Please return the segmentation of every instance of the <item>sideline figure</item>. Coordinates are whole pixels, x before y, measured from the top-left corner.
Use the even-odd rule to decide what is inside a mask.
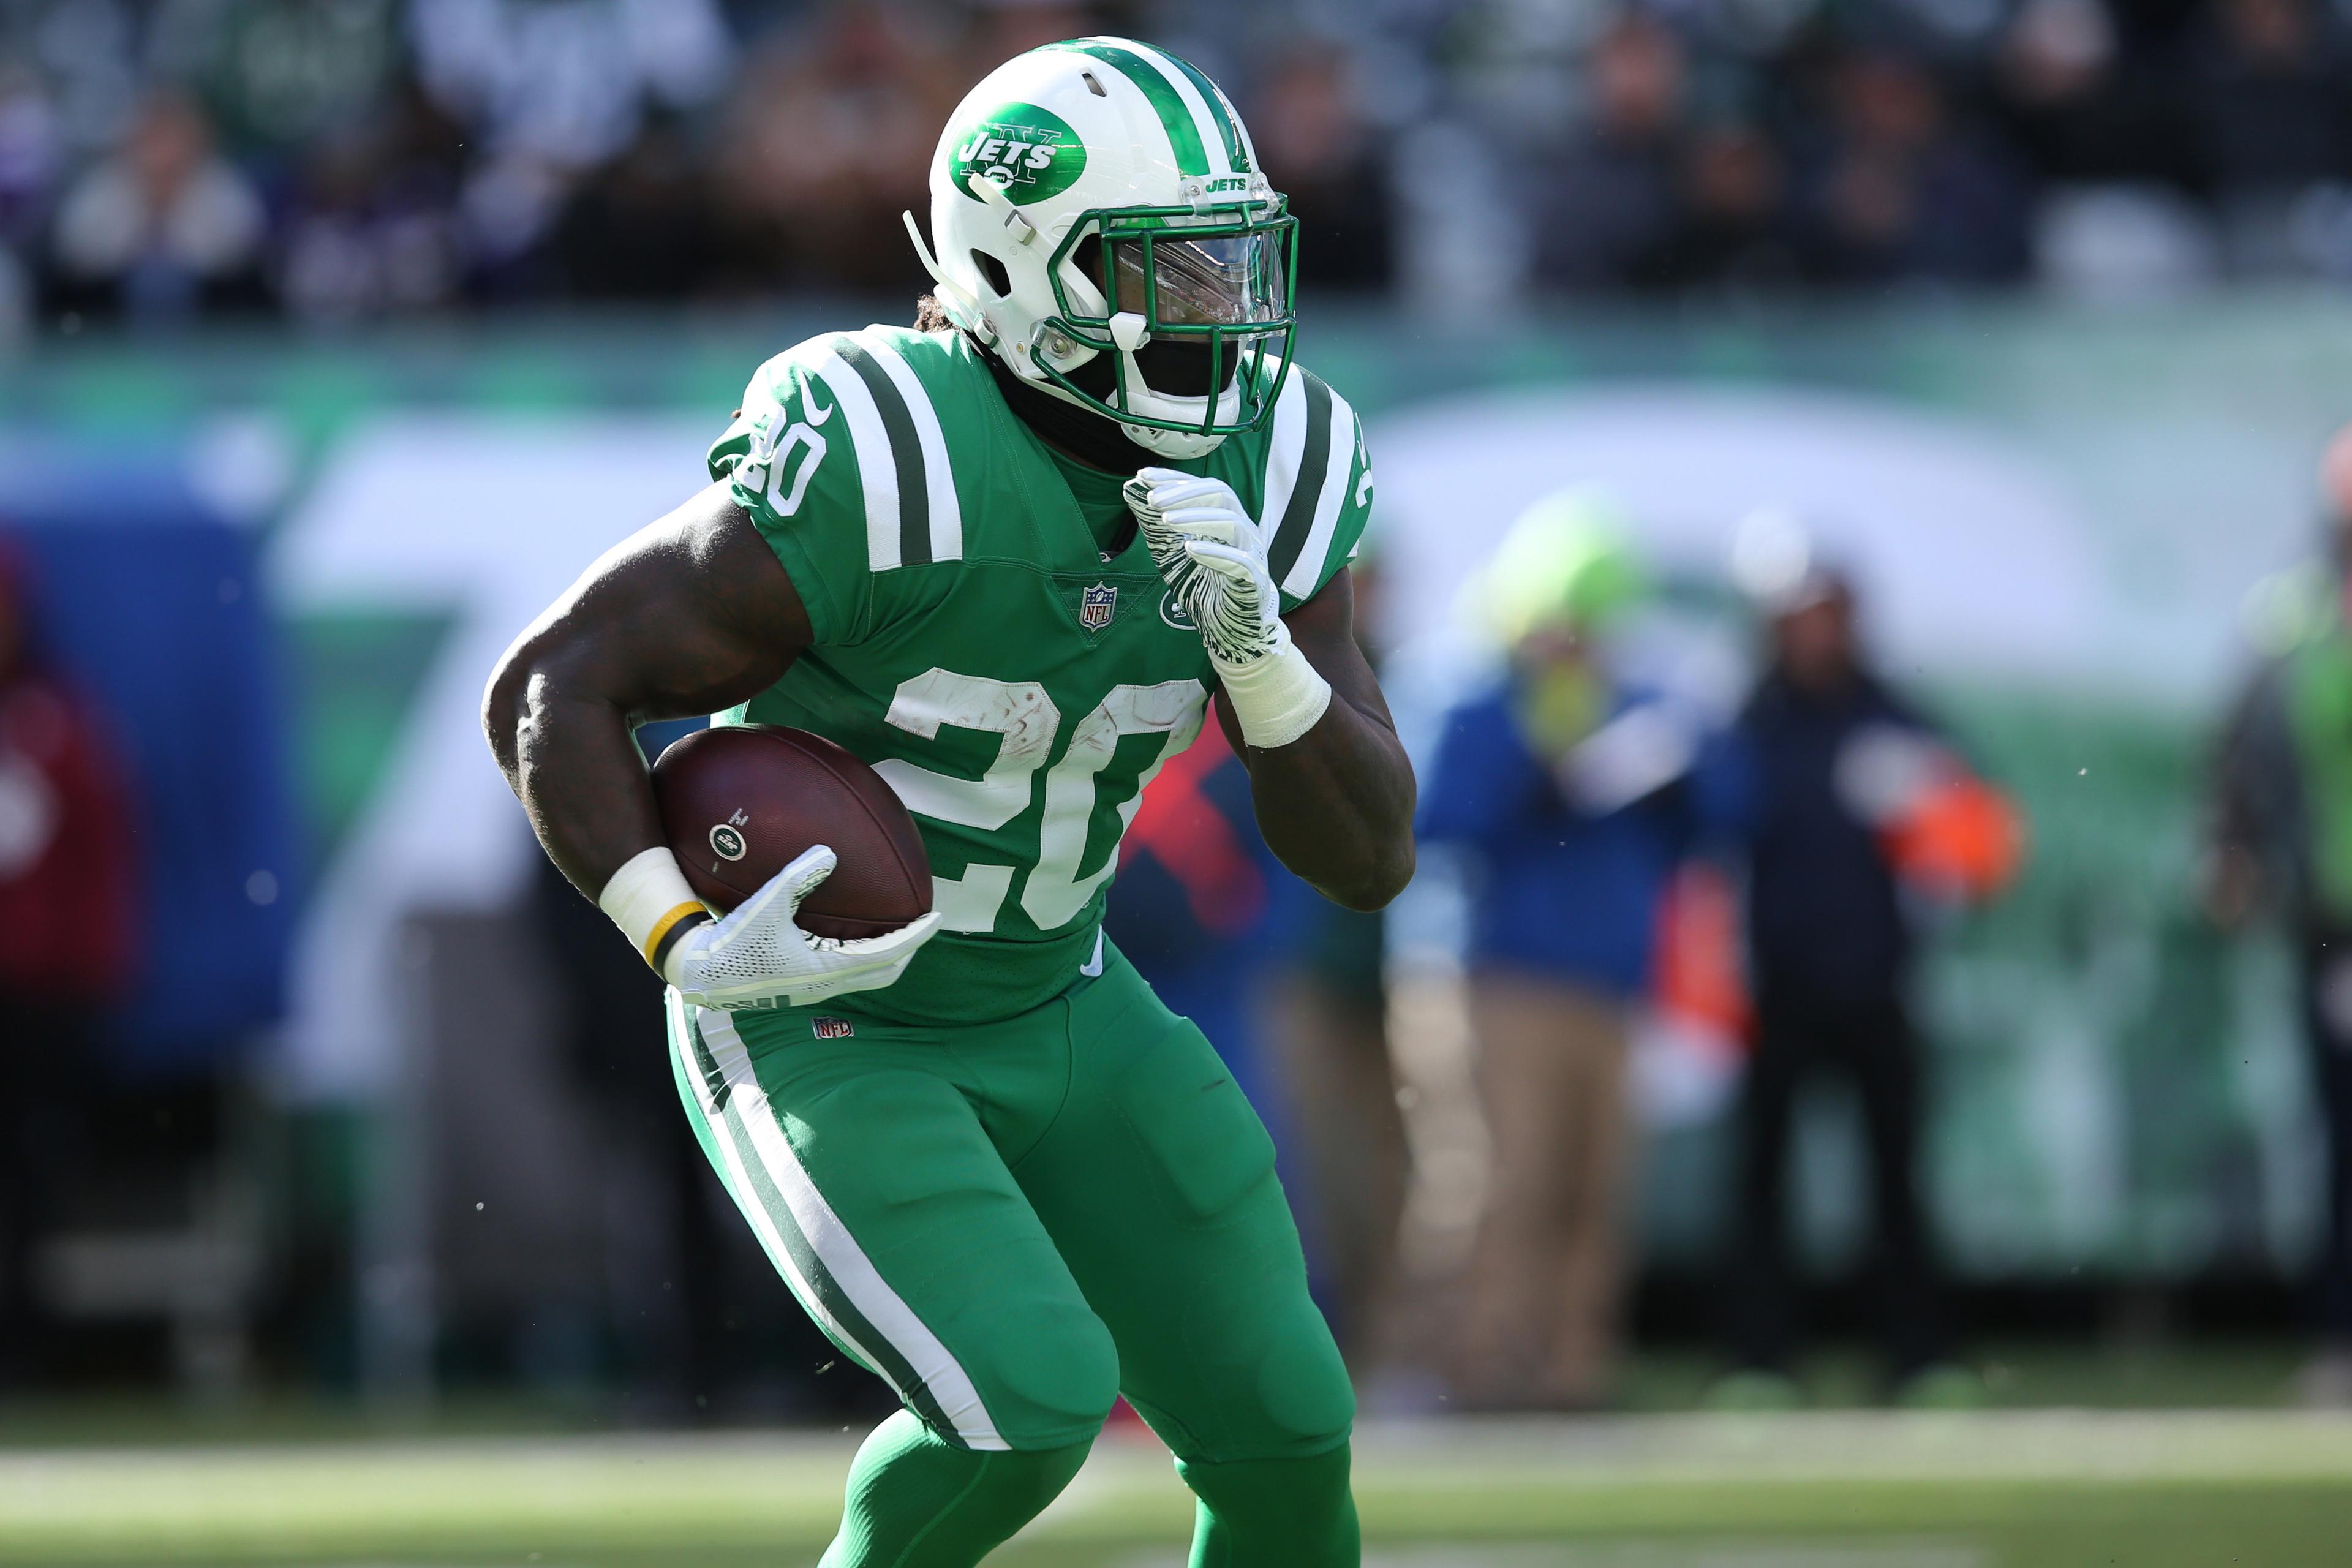
[[[1660,911],[1678,867],[1738,813],[1741,779],[1717,722],[1675,693],[1633,677],[1623,628],[1648,594],[1646,577],[1602,504],[1570,493],[1539,501],[1516,522],[1487,569],[1489,619],[1508,658],[1496,680],[1467,696],[1448,715],[1421,817],[1422,837],[1459,847],[1470,873],[1469,999],[1476,1078],[1493,1152],[1486,1194],[1468,1265],[1454,1376],[1455,1399],[1467,1409],[1580,1410],[1604,1406],[1615,1397],[1625,1245],[1621,1212],[1636,1137],[1626,1082],[1634,1010],[1652,987]]]
[[[2264,916],[2282,924],[2297,959],[2301,1020],[2325,1145],[2323,1224],[2312,1304],[2318,1343],[2300,1379],[2304,1401],[2321,1407],[2352,1408],[2352,426],[2336,432],[2320,460],[2319,487],[2326,513],[2322,553],[2270,583],[2262,595],[2263,660],[2245,679],[2218,739],[2210,784],[2205,902],[2208,914],[2227,930]]]
[[[1769,662],[1737,726],[1753,781],[1746,825],[1748,942],[1758,1034],[1737,1110],[1736,1238],[1726,1301],[1737,1371],[1716,1389],[1718,1405],[1769,1407],[1795,1404],[1801,1393],[1789,1374],[1801,1328],[1789,1230],[1788,1175],[1801,1089],[1819,1077],[1844,1077],[1857,1095],[1867,1162],[1877,1292],[1874,1323],[1885,1347],[1890,1390],[1900,1402],[1931,1406],[1977,1404],[1983,1394],[1974,1372],[1954,1362],[1929,1213],[1918,1186],[1918,1156],[1934,1085],[1910,994],[1928,912],[1985,902],[2013,879],[2024,849],[2022,821],[2001,793],[1976,773],[1941,729],[1883,677],[1866,655],[1853,584],[1837,569],[1812,563],[1787,583],[1756,590],[1768,620]]]

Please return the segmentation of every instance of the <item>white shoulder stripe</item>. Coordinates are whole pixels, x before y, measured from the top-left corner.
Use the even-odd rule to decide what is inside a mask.
[[[896,469],[889,437],[871,393],[852,366],[829,346],[813,362],[812,370],[831,395],[846,423],[855,450],[864,500],[869,569],[879,573],[903,564],[899,536],[900,506]],[[816,423],[814,407],[810,407],[811,423]]]
[[[785,1201],[799,1229],[838,1289],[908,1363],[966,1444],[973,1449],[1003,1451],[1010,1447],[993,1424],[972,1381],[943,1344],[883,1279],[798,1161],[751,1065],[747,1050],[730,1016],[721,1010],[698,1009],[705,1038],[731,1089],[756,1155]]]
[[[852,335],[885,371],[903,398],[917,432],[925,469],[930,557],[933,562],[961,559],[962,521],[943,428],[929,395],[914,370],[882,333],[870,329]]]
[[[1307,420],[1306,377],[1293,369],[1276,399],[1267,452],[1263,499],[1259,521],[1269,545],[1287,511],[1297,479],[1304,451]]]
[[[1349,490],[1358,437],[1357,418],[1351,406],[1336,393],[1331,393],[1328,454],[1308,536],[1280,588],[1297,598],[1311,595],[1318,585]]]

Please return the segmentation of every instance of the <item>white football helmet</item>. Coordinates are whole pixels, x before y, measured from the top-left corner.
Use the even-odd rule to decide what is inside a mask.
[[[995,352],[1013,373],[1047,392],[1116,420],[1137,444],[1171,458],[1195,458],[1265,419],[1289,368],[1294,334],[1295,220],[1258,167],[1247,132],[1221,91],[1195,67],[1167,51],[1121,37],[1090,37],[1045,46],[1017,57],[986,76],[954,110],[930,165],[932,251],[910,213],[906,225],[950,317]]]

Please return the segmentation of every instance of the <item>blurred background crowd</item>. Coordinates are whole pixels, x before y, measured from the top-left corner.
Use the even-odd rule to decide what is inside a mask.
[[[2252,1344],[2225,1397],[2352,1404],[2352,13],[2316,0],[1398,0],[1065,4],[1050,0],[0,0],[0,1397],[323,1391],[409,1406],[444,1390],[514,1391],[646,1421],[847,1415],[879,1398],[809,1328],[713,1183],[672,1100],[653,980],[539,857],[478,740],[475,704],[495,654],[597,552],[684,496],[753,366],[811,331],[908,317],[922,278],[900,228],[949,107],[990,66],[1042,40],[1127,30],[1185,52],[1228,86],[1301,221],[1303,353],[1362,411],[1380,488],[1359,608],[1421,777],[1423,873],[1385,918],[1324,906],[1270,859],[1214,727],[1145,797],[1113,888],[1109,929],[1174,1007],[1198,1019],[1273,1127],[1323,1301],[1374,1410],[1791,1403],[1822,1396],[1809,1345],[1869,1342],[1856,1393],[1950,1405],[2016,1399],[2017,1345]]]
[[[2326,0],[1370,0],[1366,4],[1009,0],[12,0],[0,9],[0,322],[121,315],[152,323],[244,311],[317,323],[550,300],[693,301],[914,281],[896,214],[921,203],[924,163],[947,109],[984,66],[1037,42],[1094,31],[1137,31],[1179,47],[1228,86],[1307,224],[1306,280],[1321,289],[1390,289],[1433,307],[1550,290],[1732,293],[1890,285],[2166,291],[2209,279],[2352,274],[2352,93],[2344,16]]]

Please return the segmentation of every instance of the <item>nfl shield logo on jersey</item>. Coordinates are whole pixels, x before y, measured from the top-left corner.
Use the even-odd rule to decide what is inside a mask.
[[[845,1038],[854,1037],[854,1027],[849,1020],[837,1017],[821,1016],[811,1019],[814,1037],[820,1039]]]
[[[1099,583],[1082,591],[1078,611],[1078,619],[1082,628],[1090,634],[1099,632],[1110,624],[1115,613],[1118,591],[1115,585]]]

